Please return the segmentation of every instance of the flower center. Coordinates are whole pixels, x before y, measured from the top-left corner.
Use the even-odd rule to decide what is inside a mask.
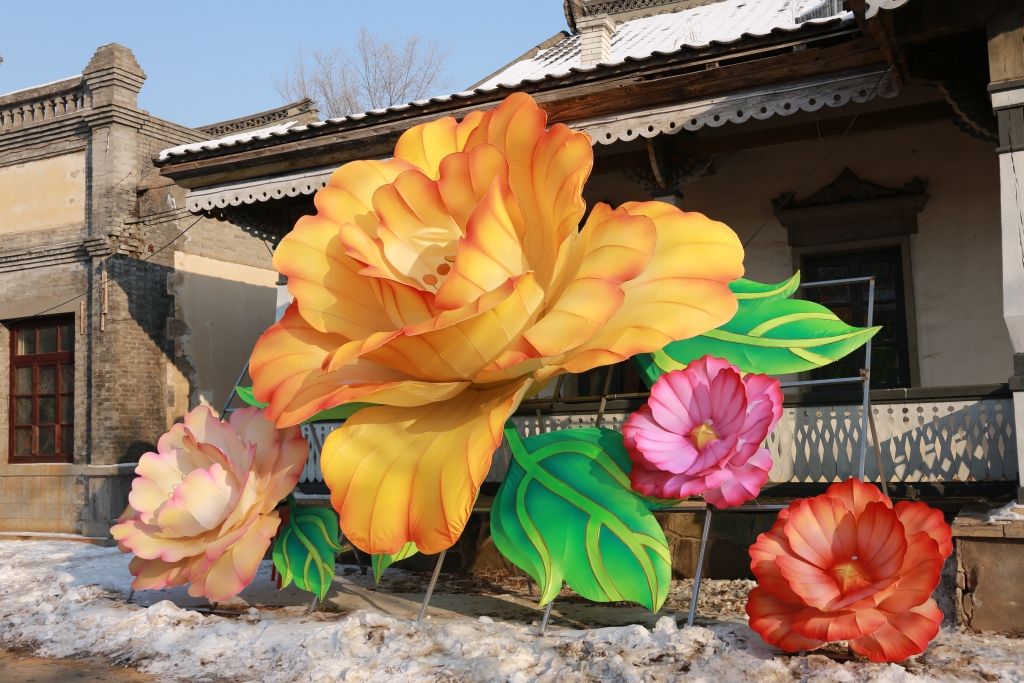
[[[691,431],[690,438],[695,447],[700,450],[707,444],[720,438],[719,434],[714,429],[712,421],[709,419],[693,430]]]
[[[851,560],[834,566],[831,570],[832,575],[840,591],[844,594],[871,583],[870,579],[864,573],[859,563],[858,559],[855,555]]]
[[[434,271],[424,273],[418,278],[426,290],[435,292],[439,288],[445,277],[451,271],[451,267],[455,259],[455,255],[444,255],[440,262],[426,264]]]

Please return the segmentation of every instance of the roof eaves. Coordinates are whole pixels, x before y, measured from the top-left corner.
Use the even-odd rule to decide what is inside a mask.
[[[709,41],[707,45],[696,47],[686,45],[670,52],[656,51],[642,57],[628,56],[619,62],[605,63],[584,67],[571,67],[565,73],[525,79],[513,84],[499,84],[487,89],[482,88],[419,100],[404,104],[301,125],[294,125],[282,130],[235,140],[211,140],[202,144],[200,150],[162,150],[154,161],[158,167],[194,159],[220,156],[225,148],[255,148],[272,145],[271,138],[304,136],[324,128],[331,128],[340,131],[362,129],[365,119],[380,118],[370,125],[401,120],[409,110],[417,109],[416,115],[455,109],[454,102],[480,104],[496,101],[513,92],[524,91],[535,92],[558,88],[575,81],[594,80],[623,72],[623,67],[643,67],[658,60],[677,59],[691,53],[696,57],[723,48],[729,48],[746,41],[783,37],[792,38],[796,33],[827,34],[832,29],[855,23],[853,17],[845,15],[827,20],[814,20],[792,28],[777,27],[764,34],[745,33],[731,41]]]

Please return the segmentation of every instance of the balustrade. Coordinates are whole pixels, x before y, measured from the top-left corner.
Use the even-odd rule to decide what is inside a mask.
[[[76,113],[89,107],[89,99],[85,88],[80,80],[69,87],[41,97],[36,94],[41,90],[47,90],[46,86],[24,91],[24,99],[14,99],[10,96],[0,98],[0,130],[7,130]],[[13,97],[22,93],[13,93]]]

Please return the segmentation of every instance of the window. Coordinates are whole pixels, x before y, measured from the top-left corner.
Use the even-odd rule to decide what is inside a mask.
[[[42,318],[16,323],[11,330],[10,441],[9,462],[71,462],[73,454],[74,372],[73,360],[74,328],[73,315],[56,318]]]
[[[872,342],[872,368],[871,385],[873,389],[905,388],[910,386],[908,341],[901,250],[894,249],[822,257],[804,257],[804,277],[807,282],[842,279],[875,275],[874,325],[883,326]],[[808,299],[823,304],[849,325],[863,327],[867,325],[868,282],[808,289],[804,290]],[[864,364],[864,351],[861,350],[814,373],[814,379],[849,377],[857,377]]]

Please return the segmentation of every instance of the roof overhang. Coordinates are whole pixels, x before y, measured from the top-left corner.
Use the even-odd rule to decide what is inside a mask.
[[[717,97],[697,99],[658,109],[646,109],[612,116],[566,122],[569,127],[590,134],[593,144],[608,145],[612,143],[700,129],[769,118],[819,110],[825,106],[841,107],[852,101],[862,103],[877,97],[894,97],[899,93],[894,77],[888,70],[875,69],[855,74],[806,80],[774,87],[753,89]],[[327,185],[336,165],[213,185],[191,190],[187,198],[188,209],[195,213],[312,194]]]

